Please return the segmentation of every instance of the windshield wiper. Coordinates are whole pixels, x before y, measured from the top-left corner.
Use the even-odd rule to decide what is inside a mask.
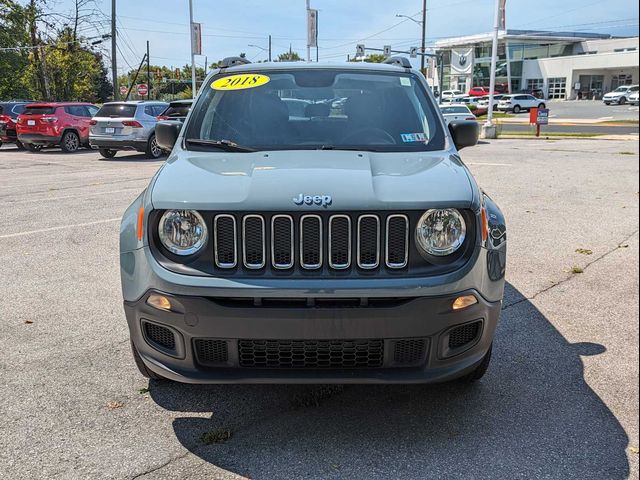
[[[196,139],[186,139],[186,143],[199,146],[206,146],[218,148],[225,151],[234,152],[255,152],[256,150],[251,148],[242,146],[235,143],[231,141],[224,139],[218,140]]]
[[[315,148],[322,150],[334,150],[355,151],[377,151],[370,146],[345,146],[326,144],[322,144]]]

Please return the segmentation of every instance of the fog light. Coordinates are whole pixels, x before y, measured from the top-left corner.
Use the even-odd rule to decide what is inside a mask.
[[[468,307],[477,303],[478,303],[477,298],[473,295],[466,295],[458,297],[454,301],[452,307],[453,310],[460,310]]]
[[[149,305],[155,308],[162,310],[170,311],[172,307],[170,300],[166,296],[155,294],[151,294],[148,298],[146,302]]]

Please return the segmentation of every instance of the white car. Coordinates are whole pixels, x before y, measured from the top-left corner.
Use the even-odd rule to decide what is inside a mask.
[[[443,101],[449,99],[455,99],[467,97],[465,93],[459,90],[446,90],[442,92],[442,97]]]
[[[463,120],[476,120],[476,118],[471,111],[466,105],[462,104],[451,104],[449,105],[444,105],[440,106],[440,109],[445,121],[446,125],[448,126],[450,122],[454,121]]]
[[[638,91],[636,91],[630,95],[628,99],[629,103],[633,105],[640,105],[640,101],[639,96],[640,92]]]
[[[479,98],[477,102],[477,106],[480,108],[484,108],[488,109],[489,107],[489,96],[484,96]],[[504,98],[505,95],[501,94],[497,94],[495,95],[494,96],[494,111],[497,110],[499,101],[503,98]]]
[[[515,95],[505,95],[498,103],[498,110],[503,111],[511,111],[516,114],[524,110],[528,110],[532,108],[545,108],[546,106],[544,102],[532,95],[522,94],[517,94]]]
[[[638,92],[640,88],[638,85],[627,85],[623,86],[620,86],[613,91],[608,93],[603,96],[603,101],[606,105],[615,104],[623,105],[628,102],[631,95]]]

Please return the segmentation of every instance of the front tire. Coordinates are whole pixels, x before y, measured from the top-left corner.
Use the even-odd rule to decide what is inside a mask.
[[[80,147],[80,139],[77,133],[73,131],[68,131],[64,133],[61,142],[61,148],[63,152],[68,153],[73,153],[77,151]]]
[[[627,103],[627,99],[625,97],[621,97],[619,101],[619,105],[625,105]]]
[[[492,344],[485,356],[475,370],[465,376],[461,380],[467,383],[473,383],[481,379],[486,373],[488,369],[490,362],[492,354],[492,349],[493,345]]]
[[[165,378],[159,375],[148,369],[141,358],[137,349],[131,340],[131,346],[134,360],[139,371],[144,377],[155,380],[165,380]]]
[[[153,159],[158,159],[164,154],[162,150],[157,143],[155,133],[149,139],[147,145],[147,149],[146,147],[145,154],[146,158]]]
[[[116,150],[108,149],[104,148],[100,148],[99,151],[100,155],[104,158],[114,158],[117,152]]]

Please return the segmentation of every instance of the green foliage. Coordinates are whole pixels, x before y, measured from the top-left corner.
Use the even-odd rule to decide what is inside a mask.
[[[0,51],[0,99],[28,99],[32,93],[25,81],[25,72],[29,62],[29,50],[15,50],[13,51]],[[29,39],[25,21],[27,14],[26,8],[12,0],[0,0],[0,47],[23,47],[28,45]]]
[[[290,50],[290,51],[280,54],[278,56],[276,61],[281,62],[301,61],[303,60],[298,53]]]
[[[364,58],[364,62],[369,63],[383,63],[386,59],[386,57],[382,54],[370,54]],[[359,62],[362,60],[353,58],[349,61],[352,62]]]
[[[107,69],[99,52],[94,51],[84,38],[77,35],[76,30],[65,23],[55,31],[48,30],[47,35],[48,40],[44,42],[39,28],[40,24],[50,27],[46,20],[48,14],[45,10],[48,2],[31,0],[25,7],[15,0],[0,0],[0,46],[16,48],[10,51],[0,51],[0,99],[25,98],[37,100],[105,102],[113,90],[107,78]],[[75,17],[76,25],[79,17]]]

